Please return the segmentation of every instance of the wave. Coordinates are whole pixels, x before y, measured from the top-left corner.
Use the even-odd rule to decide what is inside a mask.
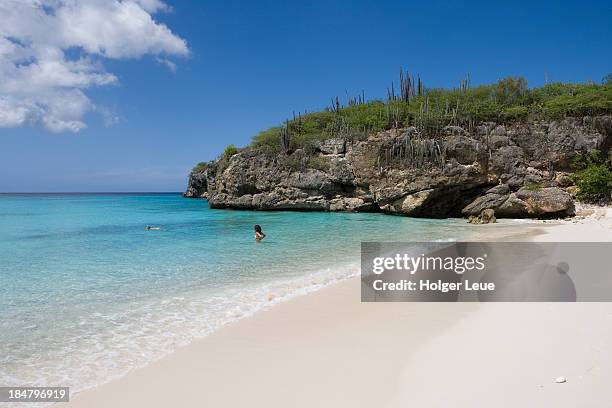
[[[126,375],[130,371],[147,365],[227,325],[283,302],[321,289],[359,274],[359,264],[352,263],[332,267],[312,272],[299,277],[272,280],[248,287],[229,289],[217,294],[203,293],[196,290],[181,296],[173,296],[123,308],[112,313],[94,313],[89,320],[75,321],[74,333],[68,341],[53,350],[52,357],[38,354],[23,356],[18,361],[5,358],[0,363],[4,367],[0,372],[0,383],[7,386],[22,386],[26,384],[33,386],[69,386],[72,394],[86,390]],[[50,404],[42,403],[34,406],[46,406]]]

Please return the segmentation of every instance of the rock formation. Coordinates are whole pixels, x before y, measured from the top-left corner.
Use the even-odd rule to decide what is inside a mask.
[[[568,191],[572,191],[570,162],[578,152],[587,152],[596,149],[608,154],[612,146],[612,115],[595,117],[571,118],[550,122],[482,123],[470,130],[448,125],[436,138],[425,137],[415,128],[395,129],[371,135],[364,140],[329,139],[314,145],[310,151],[298,149],[289,153],[272,154],[256,149],[248,148],[230,157],[211,162],[206,168],[190,174],[186,197],[206,197],[211,208],[236,208],[262,210],[340,211],[376,211],[418,217],[443,217],[480,215],[484,209],[493,209],[497,218],[546,218],[572,216],[575,212],[573,199]]]
[[[468,220],[469,223],[474,224],[482,224],[495,223],[496,221],[494,210],[490,209],[485,209],[481,211],[480,215],[476,216],[477,215],[471,215]]]

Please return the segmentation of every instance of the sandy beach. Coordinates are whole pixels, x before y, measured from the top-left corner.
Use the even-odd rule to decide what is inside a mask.
[[[130,372],[127,376],[73,396],[70,403],[56,405],[71,407],[371,407],[514,407],[518,406],[593,407],[612,406],[612,350],[612,303],[360,303],[359,279],[353,278],[305,296],[298,297],[229,325],[150,365]],[[508,237],[513,240],[560,241],[612,241],[612,209],[580,210],[584,216],[572,220],[518,225],[522,235]],[[554,383],[561,376],[568,380],[564,383]],[[495,229],[495,224],[476,228]]]

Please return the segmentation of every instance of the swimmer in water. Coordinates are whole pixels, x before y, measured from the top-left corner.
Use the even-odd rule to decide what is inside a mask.
[[[148,224],[145,228],[145,230],[160,230],[160,227],[148,226]]]
[[[255,234],[255,238],[258,242],[262,240],[266,236],[262,231],[262,229],[260,225],[256,225],[254,226]]]

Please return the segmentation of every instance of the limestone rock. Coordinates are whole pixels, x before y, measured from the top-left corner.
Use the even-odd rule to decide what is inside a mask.
[[[372,201],[367,201],[361,198],[352,197],[343,197],[341,198],[337,198],[330,200],[330,211],[347,211],[351,212],[368,211],[372,209]]]
[[[538,188],[534,189],[522,188],[515,194],[517,198],[527,203],[528,209],[528,215],[540,217],[562,217],[575,215],[575,207],[573,199],[568,193],[557,187],[551,187],[547,188]]]
[[[222,158],[190,174],[185,197],[207,197],[212,208],[232,208],[270,210],[355,211],[380,211],[417,217],[480,216],[483,210],[492,209],[496,218],[549,218],[572,216],[575,211],[572,195],[577,191],[571,180],[571,162],[577,153],[598,149],[609,155],[612,147],[612,115],[596,117],[570,118],[557,121],[532,121],[500,124],[492,122],[479,123],[471,130],[455,126],[446,126],[439,135],[429,138],[416,128],[393,129],[369,135],[365,140],[350,141],[337,137],[316,144],[313,149],[297,149],[291,154],[274,154],[256,149],[245,149],[227,159]],[[411,152],[409,142],[416,146],[438,146],[433,149]]]
[[[486,191],[487,194],[505,194],[509,193],[510,189],[509,185],[505,184],[500,184],[493,187]]]
[[[498,208],[507,200],[508,196],[506,195],[494,193],[488,193],[485,195],[477,198],[472,202],[462,209],[462,214],[474,216],[480,214],[484,210],[488,208]]]
[[[434,190],[432,189],[428,189],[412,194],[408,195],[403,199],[401,201],[401,213],[408,215],[414,214],[424,203],[430,196]]]
[[[515,193],[505,194],[488,193],[483,196],[477,198],[472,202],[463,208],[462,212],[464,215],[473,216],[480,214],[485,208],[493,208],[498,217],[509,218],[553,218],[571,216],[575,214],[574,202],[570,194],[559,188],[555,187],[548,188],[522,188]]]

